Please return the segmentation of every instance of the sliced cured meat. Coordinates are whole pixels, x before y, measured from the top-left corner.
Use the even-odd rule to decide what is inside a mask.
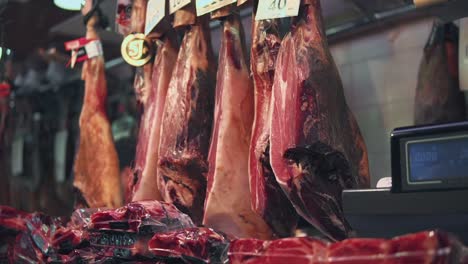
[[[190,26],[183,39],[167,94],[161,130],[158,169],[158,185],[163,199],[176,205],[180,210],[189,214],[196,224],[201,222],[206,189],[206,174],[208,170],[207,158],[213,119],[215,76],[215,68],[216,64],[211,44],[208,21],[204,18],[198,18],[197,23]]]
[[[300,215],[331,238],[340,240],[349,236],[351,228],[343,216],[341,193],[344,188],[364,187],[369,185],[369,173],[366,147],[355,119],[347,106],[341,81],[328,47],[322,19],[319,0],[308,0],[301,8],[299,16],[293,23],[292,30],[283,40],[277,60],[272,95],[272,109],[270,155],[272,168],[278,182],[286,193]]]
[[[327,257],[330,263],[344,263],[348,264],[357,263],[364,263],[368,264],[375,263],[375,264],[382,263],[392,263],[391,257],[389,257],[392,253],[391,242],[381,239],[349,239],[341,242],[330,245],[328,251]]]
[[[84,100],[79,122],[80,130],[79,144],[74,167],[74,185],[79,192],[77,204],[78,207],[107,207],[114,208],[120,206],[123,200],[121,190],[119,162],[115,146],[113,141],[110,123],[106,113],[106,108],[107,86],[105,74],[104,59],[101,55],[87,60],[84,64],[82,72],[82,78],[85,83],[85,91]],[[95,14],[88,21],[86,27],[86,39],[99,39],[96,29],[98,18]],[[87,1],[84,10],[90,10],[92,1]]]
[[[155,256],[161,256],[184,259],[189,263],[196,260],[201,263],[224,263],[225,254],[228,248],[229,242],[223,235],[219,234],[208,228],[189,228],[166,233],[155,234],[148,244],[149,249]]]
[[[382,263],[389,264],[397,263],[401,264],[405,263],[460,263],[464,257],[460,243],[443,232],[429,231],[394,238],[390,240],[380,239],[368,239],[364,238],[350,239],[335,243],[329,243],[310,238],[288,238],[272,241],[266,241],[251,239],[235,240],[231,242],[228,255],[231,264],[279,264],[283,263],[314,264],[321,264],[325,263],[332,264],[378,264]]]
[[[311,238],[286,238],[281,240],[267,241],[257,240],[253,239],[237,240],[231,242],[228,255],[231,264],[272,264],[293,263],[301,264],[326,263],[327,253],[327,243]]]
[[[278,25],[279,20],[265,20],[255,21],[254,18],[252,30],[251,69],[254,83],[255,113],[249,155],[249,170],[252,207],[255,211],[263,217],[277,235],[281,237],[285,237],[291,235],[296,225],[298,217],[296,212],[291,203],[277,182],[270,164],[269,148],[270,144],[270,110],[271,94],[273,82],[276,59],[281,44],[281,40],[279,36]]]
[[[240,21],[239,15],[231,15],[223,19],[222,41],[219,56],[219,63],[216,92],[215,115],[213,134],[209,155],[209,166],[207,196],[205,204],[204,225],[240,237],[254,237],[266,239],[271,237],[271,230],[261,217],[254,212],[251,207],[251,200],[249,188],[248,161],[249,145],[254,114],[253,85],[248,72],[243,46],[243,31]]]
[[[149,199],[160,200],[162,199],[157,183],[157,166],[159,154],[159,147],[163,114],[169,82],[172,77],[178,50],[175,31],[169,30],[161,39],[156,41],[157,45],[157,53],[155,58],[152,76],[152,83],[148,98],[144,106],[143,113],[141,118],[134,170],[132,200],[136,201]]]
[[[415,115],[415,124],[420,125],[461,121],[466,118],[465,101],[465,97],[459,88],[458,51],[458,29],[453,23],[445,24],[435,23],[428,41],[424,50],[424,54],[420,65],[418,77],[418,82],[416,91],[414,111]]]

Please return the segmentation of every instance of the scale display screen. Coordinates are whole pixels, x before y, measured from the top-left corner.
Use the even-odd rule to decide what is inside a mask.
[[[468,135],[461,135],[457,136],[445,137],[430,139],[415,140],[406,142],[407,159],[408,163],[406,167],[408,184],[435,183],[460,179],[467,175],[468,169]]]
[[[391,135],[392,192],[436,191],[440,190],[459,189],[468,189],[468,121],[422,126],[403,127],[394,129]]]

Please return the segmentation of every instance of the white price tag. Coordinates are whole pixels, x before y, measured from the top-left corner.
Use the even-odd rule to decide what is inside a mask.
[[[87,53],[88,58],[92,58],[103,55],[103,50],[101,42],[98,40],[94,40],[85,45],[86,55]]]
[[[148,35],[158,24],[164,17],[165,15],[165,8],[166,0],[149,0],[147,5],[147,9],[145,25],[145,35]]]
[[[172,14],[176,12],[178,10],[185,6],[191,2],[191,0],[169,0],[169,10],[170,14]]]
[[[261,0],[259,2],[256,16],[256,20],[260,20],[278,18],[289,17],[293,17],[298,15],[300,6],[300,0]]]
[[[238,1],[236,0],[196,0],[196,6],[197,16],[201,16],[210,12],[214,11],[230,4],[235,3]]]

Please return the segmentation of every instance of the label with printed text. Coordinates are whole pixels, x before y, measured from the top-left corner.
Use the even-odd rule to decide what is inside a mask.
[[[201,16],[210,12],[214,11],[230,4],[235,3],[238,1],[236,0],[196,0],[196,4],[197,16]]]
[[[256,20],[272,19],[275,18],[293,17],[298,15],[300,6],[300,0],[261,0],[259,2],[256,16]]]
[[[170,14],[172,14],[176,12],[178,10],[182,8],[191,2],[191,0],[169,0],[169,10]]]
[[[147,5],[147,9],[145,25],[145,35],[148,35],[158,24],[164,17],[165,15],[165,5],[166,1],[164,0],[163,1],[159,0],[149,0]]]

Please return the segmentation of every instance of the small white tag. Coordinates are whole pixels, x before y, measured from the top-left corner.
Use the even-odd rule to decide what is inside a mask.
[[[385,178],[381,178],[378,182],[376,186],[376,188],[391,188],[392,186],[392,178],[390,177],[383,177]]]
[[[93,41],[91,41],[91,42],[85,45],[86,55],[87,53],[88,59],[95,57],[104,55],[103,54],[103,50],[101,42],[97,40]]]
[[[185,6],[191,2],[191,0],[169,0],[169,10],[170,14],[172,14],[176,12],[178,10]]]
[[[55,178],[56,182],[61,183],[65,182],[66,174],[66,156],[67,142],[68,134],[67,130],[62,130],[58,132],[57,132],[55,136],[54,149],[55,171]]]
[[[148,35],[158,24],[164,17],[165,15],[165,10],[166,0],[149,0],[147,6],[146,20],[145,27],[145,35]]]
[[[236,0],[196,0],[196,4],[197,16],[201,16],[210,12],[214,11],[230,4],[235,3],[238,1]]]
[[[272,19],[275,18],[293,17],[298,15],[300,6],[300,0],[262,0],[258,2],[258,7],[256,16],[256,20]]]
[[[23,167],[24,147],[24,137],[20,136],[15,139],[12,144],[12,159],[11,163],[12,175],[14,176],[18,176],[22,174],[23,172]]]

